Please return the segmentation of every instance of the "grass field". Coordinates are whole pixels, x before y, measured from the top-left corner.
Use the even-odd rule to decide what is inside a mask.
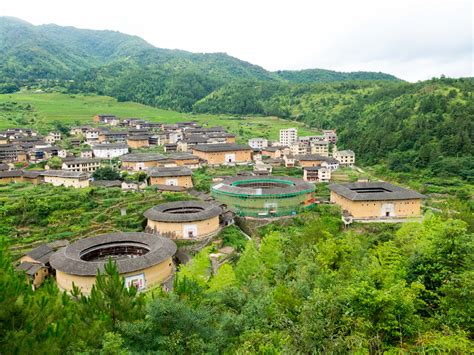
[[[102,96],[88,95],[71,95],[56,93],[38,93],[24,92],[12,94],[0,95],[0,129],[22,126],[26,126],[38,129],[42,131],[48,130],[54,121],[59,121],[67,125],[84,124],[92,124],[92,117],[96,114],[113,114],[123,118],[140,118],[157,122],[170,123],[187,120],[195,120],[204,125],[223,126],[229,131],[238,135],[239,141],[243,142],[252,137],[261,136],[274,140],[278,139],[280,128],[298,127],[300,135],[308,135],[317,133],[299,123],[272,117],[246,117],[246,118],[200,114],[198,115],[181,113],[152,107],[132,102],[117,102],[114,98]]]

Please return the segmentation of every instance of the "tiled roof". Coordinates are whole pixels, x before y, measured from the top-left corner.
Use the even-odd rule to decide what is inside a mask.
[[[169,222],[188,222],[204,220],[219,216],[222,212],[222,208],[216,205],[199,201],[176,201],[155,206],[147,210],[144,214],[145,217],[154,221]]]
[[[357,182],[359,183],[339,184],[333,184],[328,186],[330,190],[352,201],[373,201],[394,200],[417,199],[425,198],[425,196],[413,190],[407,189],[385,182]]]
[[[86,261],[80,258],[85,250],[106,245],[119,245],[124,244],[145,246],[145,248],[149,250],[146,254],[132,258],[116,260],[117,267],[120,273],[127,273],[145,269],[158,264],[164,261],[175,254],[177,247],[175,243],[169,239],[155,235],[141,232],[117,232],[81,239],[66,247],[61,249],[52,255],[50,259],[51,266],[55,269],[69,274],[80,275],[95,276],[98,270],[103,271],[107,260],[97,261]]]
[[[251,147],[247,145],[242,145],[229,143],[226,143],[222,144],[211,144],[197,145],[191,148],[194,150],[206,152],[213,152],[234,151],[238,151],[247,150],[251,151],[252,149]]]

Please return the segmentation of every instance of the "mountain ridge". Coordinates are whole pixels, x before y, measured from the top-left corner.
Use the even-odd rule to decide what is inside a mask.
[[[351,73],[344,73],[321,69],[307,69],[303,71],[268,71],[262,67],[221,52],[209,53],[195,53],[178,49],[168,49],[156,47],[140,37],[111,30],[95,30],[78,28],[71,26],[60,26],[55,24],[33,25],[21,19],[13,17],[0,17],[0,47],[4,53],[0,55],[2,62],[10,62],[14,59],[25,67],[35,69],[38,65],[34,62],[39,60],[44,67],[42,71],[22,71],[17,68],[6,72],[8,77],[13,78],[13,73],[22,78],[51,79],[71,79],[77,71],[112,63],[113,61],[128,58],[142,65],[148,65],[189,61],[193,63],[201,63],[210,60],[212,65],[226,65],[228,67],[220,70],[227,72],[227,77],[234,80],[243,75],[244,79],[288,81],[293,83],[292,78],[296,78],[293,82],[321,82],[347,80],[352,80]],[[392,75],[383,73],[369,72],[372,80],[400,80]],[[35,58],[31,55],[31,47],[42,56]],[[54,63],[56,68],[46,65],[45,61]],[[354,73],[354,78],[359,79],[361,74]],[[0,69],[4,71],[5,64],[0,64]],[[287,78],[280,76],[280,72],[285,73]],[[306,75],[308,71],[312,71],[310,76]],[[33,64],[28,63],[26,59],[31,60]],[[63,56],[64,62],[58,59]],[[18,37],[18,30],[22,36]]]

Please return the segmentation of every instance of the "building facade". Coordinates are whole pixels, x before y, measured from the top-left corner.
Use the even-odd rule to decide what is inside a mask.
[[[331,192],[330,200],[341,207],[343,213],[347,213],[355,219],[365,220],[368,219],[391,219],[417,217],[421,217],[421,203],[424,196],[414,191],[384,182],[359,182],[357,183],[328,185]]]
[[[93,172],[100,168],[101,164],[101,159],[93,158],[80,158],[82,159],[77,159],[67,160],[63,161],[62,168],[62,170],[74,171],[79,172]]]
[[[209,165],[225,165],[244,164],[252,161],[252,155],[251,157],[252,150],[248,145],[229,144],[207,144],[205,145],[198,145],[191,148],[194,155],[204,160],[206,160]]]
[[[219,217],[223,212],[222,208],[216,205],[204,202],[196,201],[180,201],[162,204],[151,208],[144,213],[147,220],[146,232],[157,234],[172,239],[184,239],[197,240],[210,237],[218,233],[220,229],[220,222]]]
[[[264,138],[253,138],[248,141],[248,144],[251,148],[256,149],[260,149],[268,147],[268,140]]]
[[[82,172],[71,171],[59,170],[47,170],[42,173],[42,175],[45,183],[49,183],[55,186],[61,186],[79,188],[84,188],[89,186],[90,181],[90,177],[88,173]]]
[[[287,128],[289,129],[284,129],[280,130],[280,137],[279,141],[281,145],[288,146],[289,146],[297,142],[298,139],[298,135],[297,128]]]
[[[128,153],[129,149],[127,145],[125,144],[116,143],[114,144],[97,144],[92,147],[93,153],[95,157],[100,158],[110,159],[119,157]]]
[[[183,167],[160,167],[158,168],[153,168],[148,171],[149,181],[149,185],[155,185],[178,186],[188,188],[193,188],[192,172],[189,168]]]
[[[339,163],[343,166],[347,166],[351,167],[354,166],[355,162],[355,153],[351,150],[345,150],[337,151],[337,150],[333,152],[333,157],[339,161]]]

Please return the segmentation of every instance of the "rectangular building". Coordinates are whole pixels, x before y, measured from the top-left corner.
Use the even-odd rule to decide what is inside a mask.
[[[339,151],[334,151],[333,153],[333,157],[337,160],[339,161],[340,165],[344,166],[348,166],[350,167],[354,166],[355,162],[355,153],[351,150],[343,150]]]
[[[192,172],[189,168],[183,167],[162,167],[158,168],[153,168],[148,171],[149,181],[149,185],[157,185],[178,186],[182,187],[189,188],[193,187],[192,176]]]
[[[289,129],[284,129],[280,130],[280,144],[285,146],[289,146],[297,142],[298,138],[297,128],[287,128]]]
[[[97,158],[79,158],[77,159],[71,159],[63,161],[62,170],[81,172],[93,172],[100,168],[102,160]]]
[[[426,197],[413,190],[407,189],[385,182],[357,182],[359,183],[339,184],[333,184],[328,186],[331,191],[330,201],[340,206],[344,213],[348,214],[355,219],[390,219],[416,217],[421,216],[421,205],[422,199]]]
[[[331,178],[331,170],[322,166],[317,166],[315,167],[307,167],[302,171],[304,171],[303,180],[309,182],[318,183],[329,182]]]
[[[118,143],[114,143],[112,144],[97,144],[92,147],[93,152],[95,157],[102,158],[110,159],[118,157],[127,154],[129,151],[128,146],[125,144]]]
[[[42,173],[43,178],[45,183],[49,183],[55,186],[61,186],[79,188],[89,187],[89,182],[90,174],[83,172],[70,171],[60,170],[47,170]]]
[[[253,138],[248,141],[249,146],[254,149],[260,149],[268,147],[268,140],[264,138]]]
[[[137,171],[145,170],[151,168],[160,166],[160,162],[167,158],[163,155],[158,153],[131,153],[121,156],[120,159],[122,163],[122,169],[128,170]]]
[[[197,145],[191,148],[193,154],[202,159],[207,161],[211,165],[218,165],[241,164],[247,163],[252,161],[252,149],[247,145],[231,144],[227,143],[225,144],[213,144]]]

